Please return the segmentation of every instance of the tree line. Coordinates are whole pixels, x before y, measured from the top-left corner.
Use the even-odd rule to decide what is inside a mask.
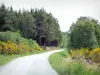
[[[3,4],[1,4],[0,9],[0,31],[10,31],[15,32],[19,30],[22,36],[26,38],[31,38],[37,41],[39,41],[39,39],[41,36],[45,36],[46,37],[46,41],[50,42],[55,41],[58,43],[56,44],[60,44],[61,40],[61,33],[58,21],[51,13],[47,13],[43,8],[39,9],[36,8],[36,9],[26,10],[25,9],[17,11],[12,8],[12,5],[11,7],[7,7]]]

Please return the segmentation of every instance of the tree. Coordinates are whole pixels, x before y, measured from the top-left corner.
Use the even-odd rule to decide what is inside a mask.
[[[36,26],[37,28],[41,28],[41,30],[37,30],[37,38],[39,38],[40,36],[46,36],[47,41],[51,42],[51,41],[54,41],[57,40],[60,43],[61,40],[60,39],[61,39],[61,31],[60,31],[59,25],[57,19],[53,17],[51,13],[48,14],[48,13],[46,13],[46,11],[43,8],[39,10],[37,9],[35,10],[33,15],[35,17],[36,20]],[[42,30],[42,31],[41,31]]]
[[[96,27],[97,23],[93,22],[92,18],[86,17],[80,17],[74,25],[73,23],[70,29],[69,36],[70,38],[68,44],[68,48],[73,49],[87,48],[91,48],[89,49],[93,48],[98,47],[98,42],[96,38],[95,31],[95,25]]]
[[[98,44],[99,48],[100,46],[100,25],[98,21],[94,19],[92,19],[93,24],[94,22],[95,29],[95,33]]]
[[[24,11],[22,15],[21,16],[21,22],[22,22],[20,26],[20,30],[21,30],[24,37],[29,38],[33,38],[35,35],[35,29],[32,28],[35,27],[35,22],[34,24],[35,20],[30,13],[29,13],[25,11]]]
[[[3,27],[5,23],[5,18],[7,15],[7,10],[4,4],[1,4],[0,9],[0,31],[4,30],[3,29]]]
[[[8,30],[11,31],[16,31],[18,29],[16,25],[17,19],[16,15],[15,14],[15,10],[14,12],[12,7],[9,7],[11,8],[6,11],[8,11],[6,16],[5,17],[5,23],[2,29],[6,31]]]
[[[62,39],[61,46],[62,48],[66,48],[67,44],[67,38],[68,40],[67,35],[67,33],[66,32],[62,32]]]

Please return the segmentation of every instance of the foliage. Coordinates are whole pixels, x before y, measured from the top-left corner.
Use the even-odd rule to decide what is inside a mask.
[[[54,40],[58,41],[59,45],[61,41],[61,33],[59,25],[57,19],[54,17],[53,17],[51,13],[47,13],[43,8],[39,9],[32,9],[32,7],[30,11],[24,9],[21,11],[22,10],[16,11],[12,9],[14,8],[10,7],[8,8],[3,4],[1,4],[0,9],[0,31],[4,32],[5,31],[11,31],[15,32],[19,30],[20,30],[23,37],[26,38],[30,39],[30,38],[34,40],[39,41],[40,36],[46,36],[46,40],[49,41],[56,41]]]
[[[39,46],[34,40],[30,39],[26,39],[22,37],[21,38],[20,31],[14,32],[8,31],[6,32],[0,32],[0,41],[6,42],[10,41],[18,45],[21,45],[19,44],[24,45],[27,47],[28,45],[28,47],[36,49],[38,52],[38,49],[41,50],[43,49],[39,48]]]
[[[61,75],[66,75],[66,74],[71,75],[99,75],[100,72],[95,70],[96,69],[89,69],[86,65],[79,62],[71,62],[66,65],[65,74],[63,74]]]
[[[19,43],[21,38],[21,34],[20,36],[19,32],[15,32],[7,31],[5,32],[0,32],[0,41],[1,41],[7,42],[9,40],[15,43]]]
[[[33,43],[30,45],[34,45],[37,47],[31,47],[27,44],[29,43],[22,43],[18,44],[18,45],[10,41],[7,41],[7,43],[3,42],[0,41],[0,54],[5,54],[3,55],[7,54],[10,55],[21,54],[25,54],[36,51],[41,51],[43,49],[41,48],[35,43],[33,44]],[[36,44],[37,45],[35,45],[35,44]]]
[[[83,48],[79,50],[78,49],[74,50],[71,50],[71,54],[72,58],[80,60],[78,59],[83,59],[81,60],[85,59],[90,63],[91,62],[92,63],[96,62],[94,63],[100,63],[100,48],[96,48],[92,50],[90,50],[87,48],[88,49]]]
[[[67,36],[66,32],[62,32],[62,37],[61,48],[66,48],[67,44]]]
[[[67,69],[66,64],[66,63],[64,59],[67,57],[68,57],[68,53],[67,50],[64,50],[64,51],[57,53],[52,54],[49,58],[49,61],[52,67],[57,71],[59,75],[65,75],[65,72],[64,71],[66,66]]]
[[[95,19],[87,17],[80,17],[77,21],[76,23],[73,23],[69,31],[69,35],[68,33],[69,37],[69,40],[68,45],[67,45],[69,49],[77,49],[84,48],[88,48],[92,49],[98,47],[99,45],[99,39],[100,33],[99,35],[100,29],[97,28],[100,27],[100,25],[98,25],[98,23]]]
[[[37,51],[41,51],[43,49],[36,43],[37,42],[31,39],[27,40],[29,39],[22,38],[21,40],[21,44],[24,45],[28,46],[28,47],[33,49]]]
[[[55,53],[54,54],[50,56],[49,60],[52,66],[58,72],[59,75],[99,75],[100,73],[99,69],[95,70],[93,66],[93,69],[91,69],[87,65],[79,62],[75,62],[71,60],[68,60],[69,57],[68,56],[65,57],[64,55],[62,55],[63,52]],[[67,56],[68,52],[64,51],[64,53],[66,53]],[[79,51],[79,50],[78,50]],[[66,58],[67,57],[67,58]]]
[[[31,38],[29,37],[33,38],[35,36],[33,35],[37,35],[35,33],[36,31],[36,30],[32,28],[37,26],[35,24],[35,18],[32,16],[33,15],[28,12],[25,11],[25,9],[21,15],[20,14],[21,24],[19,26],[19,31],[20,29],[23,35],[23,37],[27,38]]]

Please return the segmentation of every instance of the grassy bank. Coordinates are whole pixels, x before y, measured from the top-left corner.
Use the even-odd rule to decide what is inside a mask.
[[[50,63],[54,69],[58,72],[59,75],[65,75],[65,71],[66,67],[65,68],[66,64],[64,58],[66,58],[68,54],[68,53],[65,49],[64,51],[57,53],[52,54],[49,59]]]
[[[1,55],[0,53],[0,66],[1,66],[8,63],[9,62],[16,58],[17,58],[29,55],[42,53],[47,52],[45,51],[34,51],[34,53],[25,54],[15,55]]]
[[[73,62],[75,61],[71,62],[73,61],[69,62],[65,60],[67,60],[68,52],[64,50],[64,51],[58,53],[54,53],[54,54],[50,56],[49,60],[53,68],[57,71],[59,75],[100,75],[100,70],[92,69],[91,69],[86,65],[80,62]]]

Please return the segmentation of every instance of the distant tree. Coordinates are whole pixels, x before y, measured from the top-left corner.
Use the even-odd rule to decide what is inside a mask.
[[[5,18],[7,15],[7,10],[4,4],[1,4],[0,9],[0,31],[4,30],[3,29],[3,27],[5,23]]]
[[[92,21],[94,24],[95,29],[95,33],[98,44],[99,48],[100,46],[100,25],[98,21],[94,19],[92,19]]]
[[[75,49],[86,48],[91,48],[89,49],[93,48],[98,47],[98,42],[96,38],[97,38],[95,32],[95,26],[97,26],[97,23],[92,21],[94,20],[93,19],[88,17],[80,17],[75,24],[72,24],[72,25],[69,32],[69,38],[70,38],[68,43],[68,47],[71,49]]]
[[[62,48],[66,48],[67,44],[67,33],[66,32],[62,32],[62,39],[61,46]]]
[[[54,18],[51,13],[49,14],[47,14],[45,10],[43,8],[39,10],[37,8],[34,12],[34,13],[33,17],[34,16],[36,20],[36,27],[41,29],[41,30],[37,30],[37,37],[42,36],[46,36],[47,41],[52,41],[56,40],[59,41],[60,44],[61,39],[60,41],[61,37],[61,33],[57,19]],[[42,29],[44,31],[41,31]]]
[[[20,26],[20,30],[21,30],[24,37],[29,38],[33,38],[31,37],[36,36],[34,35],[35,33],[35,29],[32,28],[35,27],[35,20],[30,13],[29,13],[25,11],[24,11],[22,15],[21,16],[21,20],[22,24]]]
[[[12,7],[10,7],[10,10],[9,8],[7,14],[5,18],[5,23],[3,27],[3,30],[7,31],[7,30],[11,31],[15,31],[19,28],[16,27],[17,19],[16,15],[15,14],[15,10],[14,12]]]

